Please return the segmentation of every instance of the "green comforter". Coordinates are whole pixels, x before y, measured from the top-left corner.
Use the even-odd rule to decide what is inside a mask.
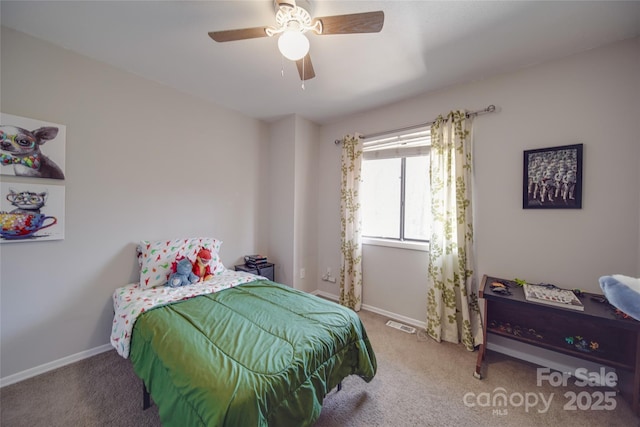
[[[304,426],[312,424],[319,417],[324,396],[346,376],[356,374],[368,382],[374,377],[377,368],[375,356],[363,326],[355,312],[339,305],[267,280],[262,280],[153,309],[140,316],[133,329],[130,358],[136,373],[144,382],[158,408],[163,426]]]

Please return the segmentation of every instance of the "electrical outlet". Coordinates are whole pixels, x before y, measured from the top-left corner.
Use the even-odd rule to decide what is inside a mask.
[[[332,272],[331,267],[327,267],[326,272],[322,277],[321,275],[321,280],[333,283],[336,283],[336,278],[332,276]]]
[[[305,273],[306,273],[304,268],[301,268],[299,273],[300,279],[304,279],[305,277]]]

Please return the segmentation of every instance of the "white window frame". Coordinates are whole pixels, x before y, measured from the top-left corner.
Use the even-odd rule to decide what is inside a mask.
[[[396,133],[387,134],[373,138],[365,138],[363,141],[363,161],[368,160],[391,158],[403,158],[430,154],[430,127],[427,126],[414,129],[409,132],[405,131]],[[429,251],[429,241],[424,241],[408,240],[388,239],[376,237],[368,237],[362,236],[362,243],[366,245],[380,246],[410,250]],[[404,219],[401,215],[400,221],[404,223]]]

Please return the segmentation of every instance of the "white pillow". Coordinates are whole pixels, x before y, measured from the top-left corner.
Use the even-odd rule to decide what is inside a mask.
[[[212,274],[216,275],[222,273],[225,269],[219,257],[218,253],[223,242],[214,238],[200,237],[192,238],[152,241],[143,240],[138,245],[137,250],[140,269],[140,286],[143,288],[151,288],[165,285],[171,272],[172,263],[178,258],[187,257],[194,263],[198,251],[202,248],[210,249],[212,255],[212,259],[210,265]]]

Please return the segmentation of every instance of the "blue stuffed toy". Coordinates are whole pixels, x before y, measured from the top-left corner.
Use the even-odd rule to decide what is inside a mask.
[[[622,275],[614,275],[610,276],[602,276],[599,280],[600,286],[609,303],[633,318],[640,321],[640,278],[635,278]]]
[[[191,262],[188,258],[184,258],[175,263],[175,272],[170,275],[166,286],[173,287],[178,287],[188,285],[197,282],[199,278],[192,271],[193,266]]]

